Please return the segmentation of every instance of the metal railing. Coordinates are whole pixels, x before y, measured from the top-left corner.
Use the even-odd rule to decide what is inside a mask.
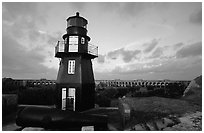
[[[88,46],[88,53],[93,55],[98,56],[98,46],[96,46],[92,44],[89,43]]]
[[[80,53],[86,53],[96,56],[98,56],[98,46],[96,46],[92,44],[88,43],[88,47],[86,50],[85,47],[83,47],[85,48],[80,51],[84,51]],[[65,43],[67,42],[63,41],[58,41],[56,46],[55,47],[55,54],[57,54],[59,52],[65,52]],[[81,45],[85,45],[83,44],[78,44]]]
[[[56,46],[55,47],[55,54],[57,54],[57,52],[64,52],[65,47],[64,43],[65,45],[65,41],[58,41]]]

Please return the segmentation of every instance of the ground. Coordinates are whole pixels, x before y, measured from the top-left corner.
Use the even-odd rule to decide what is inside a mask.
[[[180,99],[174,99],[158,97],[141,97],[139,98],[124,98],[123,101],[129,105],[131,109],[131,116],[130,120],[126,122],[124,127],[121,126],[121,117],[119,112],[117,108],[101,108],[98,110],[90,110],[90,113],[97,112],[97,114],[107,114],[109,118],[108,122],[108,126],[109,130],[138,130],[138,128],[145,127],[145,130],[165,130],[167,131],[176,130],[188,131],[192,130],[197,131],[201,131],[202,129],[202,107],[199,105]],[[3,131],[22,130],[21,128],[15,125],[15,113],[8,115],[2,122],[2,129]],[[160,121],[164,119],[166,123],[167,121],[166,127],[164,127]],[[41,130],[36,128],[35,129],[27,128],[27,130]],[[155,123],[158,124],[156,128],[154,127]],[[161,129],[160,128],[159,126],[163,126]],[[118,100],[114,100],[114,102],[116,101]],[[171,124],[172,122],[173,120],[173,124]]]
[[[172,126],[181,123],[185,126],[185,125],[192,127],[192,131],[193,130],[201,130],[202,120],[201,122],[202,114],[202,106],[180,99],[176,99],[157,97],[141,97],[139,98],[126,98],[122,100],[130,106],[131,110],[131,116],[130,121],[126,122],[125,129],[130,129],[135,127],[135,125],[142,124],[146,127],[147,123],[150,123],[150,125],[154,125],[160,123],[157,121],[163,120],[163,118],[170,121],[171,119],[173,122]],[[189,121],[200,121],[196,123],[199,123],[198,129],[194,128],[193,129],[193,125],[195,127],[195,122],[188,123],[188,125],[184,122],[182,120],[187,117]],[[182,129],[182,128],[178,126],[176,130],[185,130],[184,128]],[[189,117],[194,115],[194,114],[200,114],[194,116],[197,116],[193,118]],[[156,126],[154,130],[159,130]],[[187,130],[190,129],[186,127],[186,131]],[[148,127],[146,129],[150,130]]]

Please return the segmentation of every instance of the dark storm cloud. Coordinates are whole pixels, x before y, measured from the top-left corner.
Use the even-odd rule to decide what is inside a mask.
[[[153,39],[150,43],[146,43],[142,45],[147,48],[144,49],[144,53],[149,53],[150,52],[155,48],[159,41],[155,39]]]
[[[202,56],[202,42],[199,42],[192,44],[184,47],[178,51],[177,50],[176,57],[180,58],[191,57],[198,56]]]
[[[121,56],[122,54],[122,57],[123,61],[127,63],[131,61],[133,58],[137,58],[137,55],[141,53],[141,51],[140,50],[136,50],[130,51],[131,50],[126,50],[123,48],[119,49],[114,51],[112,51],[107,54],[108,58],[113,59],[113,60],[118,58],[120,54]]]
[[[25,76],[26,74],[28,79],[30,74],[30,77],[36,77],[34,75],[39,78],[44,73],[52,73],[57,70],[47,68],[41,64],[44,60],[45,57],[43,55],[39,54],[39,49],[35,49],[31,51],[25,51],[24,47],[23,47],[16,41],[11,37],[7,36],[8,35],[3,34],[2,41],[2,74],[3,76],[22,77],[26,78]]]
[[[195,24],[202,25],[202,10],[199,10],[199,11],[191,15],[189,19],[190,22]]]

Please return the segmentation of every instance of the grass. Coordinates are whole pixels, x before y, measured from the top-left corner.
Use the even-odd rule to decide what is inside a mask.
[[[134,125],[139,123],[144,122],[150,121],[158,119],[165,117],[169,117],[169,115],[173,115],[179,117],[186,113],[198,111],[202,111],[201,110],[202,107],[194,104],[192,104],[187,101],[179,99],[175,99],[158,97],[139,97],[137,98],[128,98],[124,99],[124,102],[128,104],[131,108],[131,119],[128,125]]]

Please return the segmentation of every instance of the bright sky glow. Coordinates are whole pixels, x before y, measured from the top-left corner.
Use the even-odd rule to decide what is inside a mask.
[[[171,3],[143,3],[133,2],[95,3],[91,2],[85,3],[80,2],[74,3],[67,2],[67,3],[4,3],[2,6],[2,77],[38,79],[43,78],[52,79],[56,79],[59,65],[59,60],[54,57],[54,47],[58,40],[62,40],[62,36],[66,31],[66,19],[79,11],[81,16],[88,20],[88,34],[91,38],[90,43],[99,46],[99,58],[93,60],[93,66],[95,79],[161,79],[184,80],[190,80],[202,74],[202,2],[179,3],[175,2]]]

